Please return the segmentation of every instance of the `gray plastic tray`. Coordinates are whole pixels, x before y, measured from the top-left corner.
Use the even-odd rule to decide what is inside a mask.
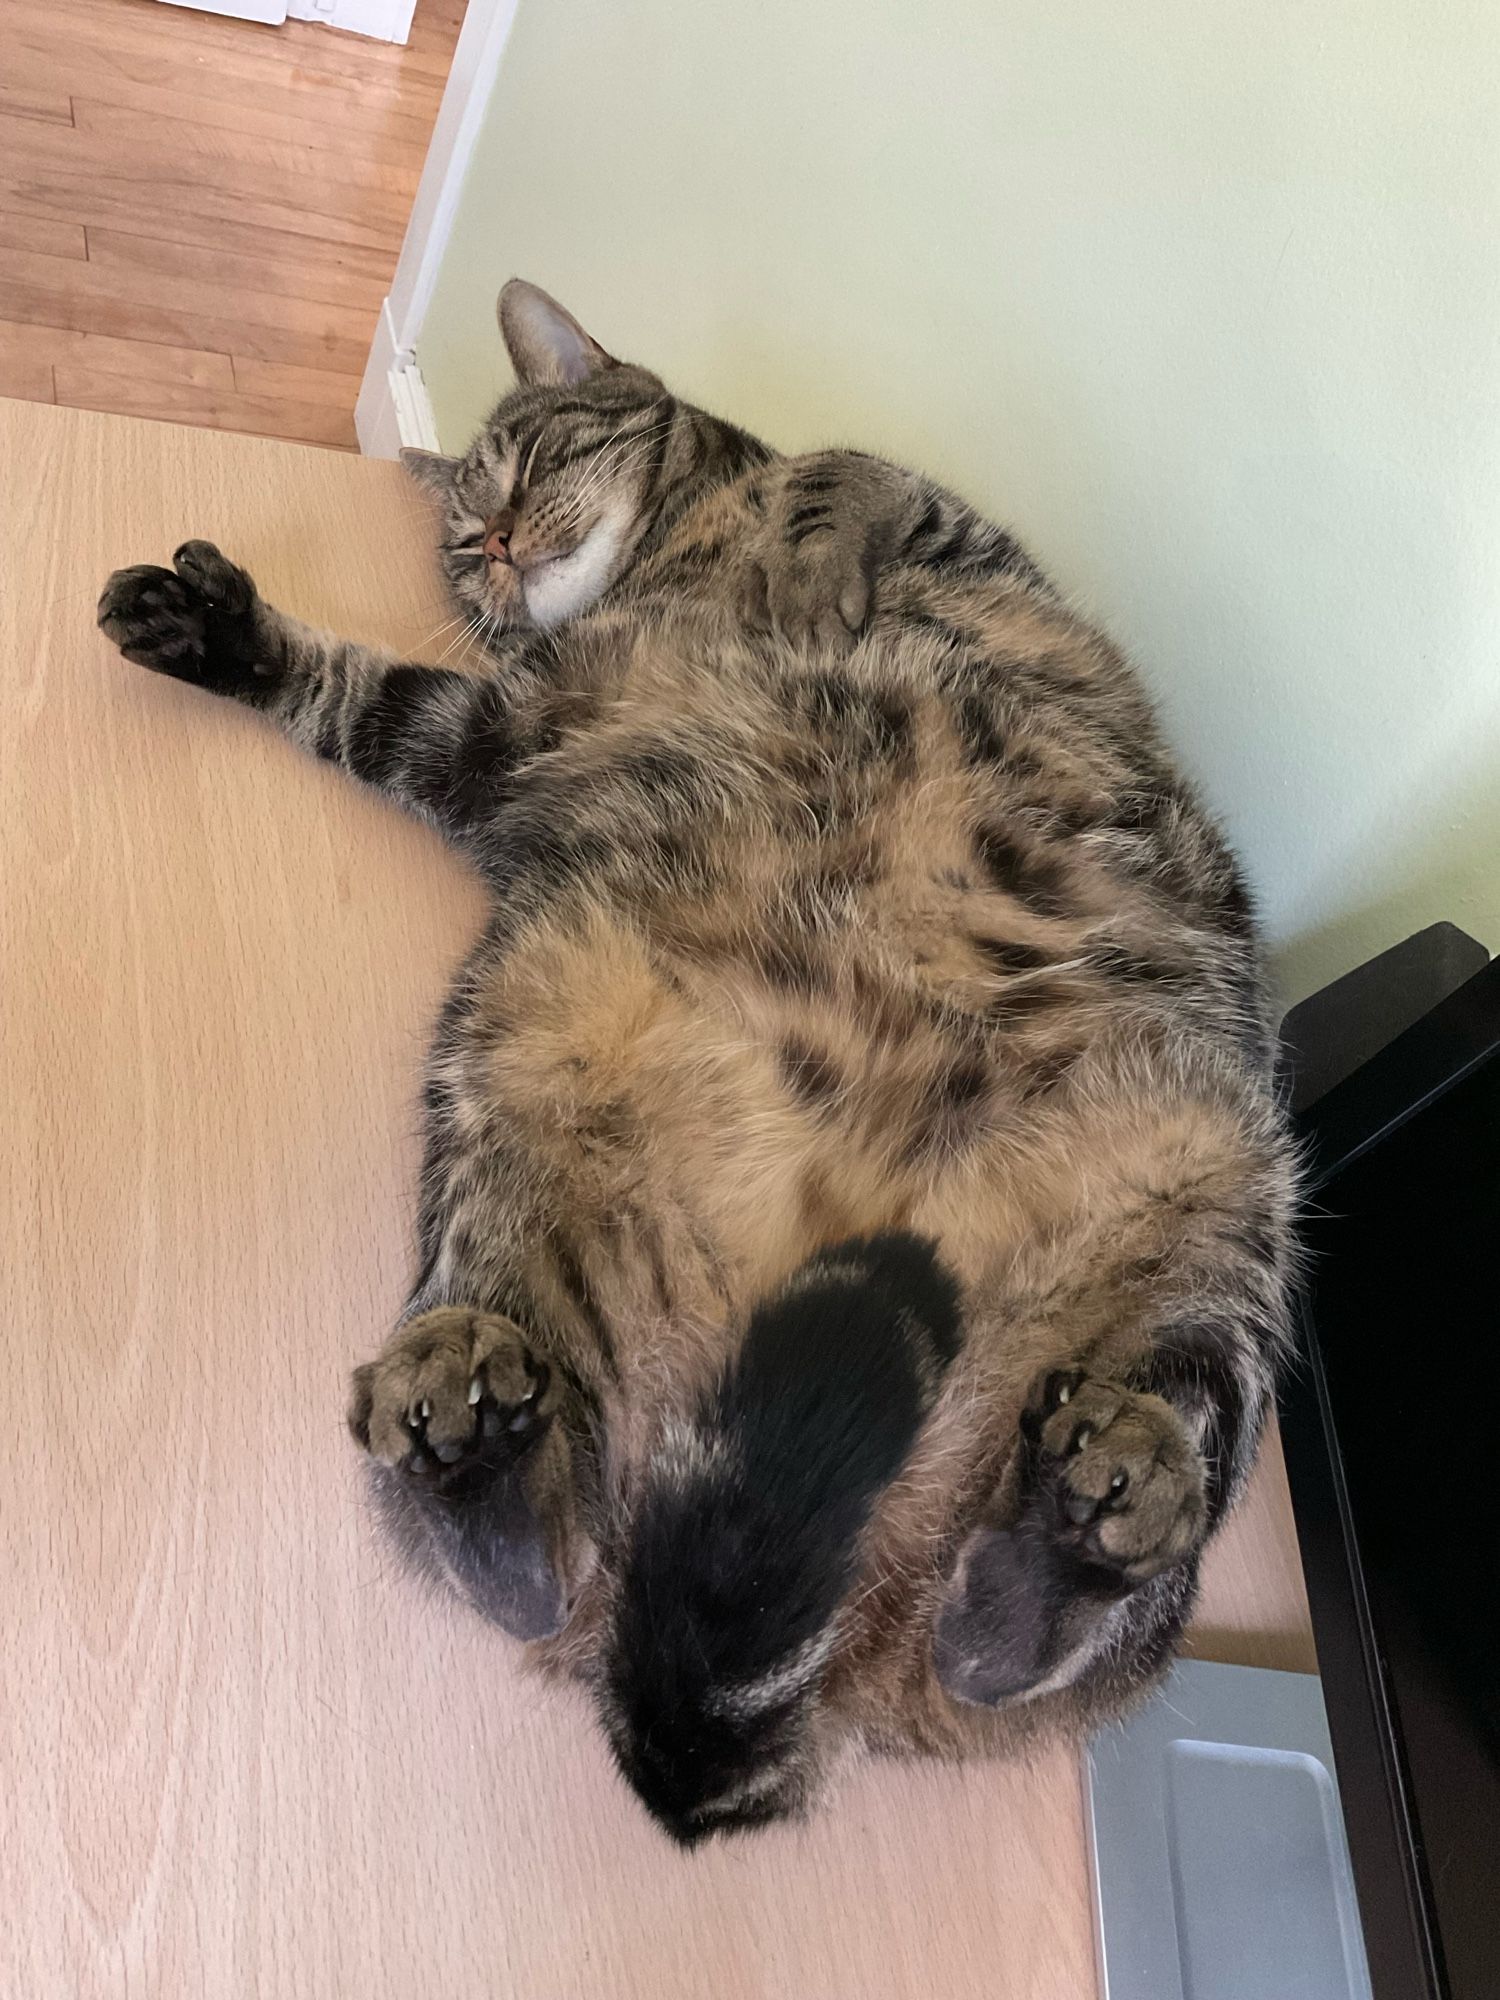
[[[1318,1677],[1197,1662],[1180,1662],[1160,1693],[1131,1721],[1096,1738],[1086,1758],[1086,1790],[1096,1897],[1101,1992],[1105,2000],[1371,2000],[1363,1940]]]

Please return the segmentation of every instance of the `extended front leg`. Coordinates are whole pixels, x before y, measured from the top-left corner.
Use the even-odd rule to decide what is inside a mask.
[[[524,667],[486,677],[398,661],[365,647],[318,634],[261,600],[251,577],[206,541],[190,541],[176,552],[171,570],[147,564],[117,571],[107,583],[98,608],[99,624],[128,660],[262,710],[306,749],[342,767],[459,841],[482,823],[503,798],[523,748],[515,729],[516,696],[530,681]]]

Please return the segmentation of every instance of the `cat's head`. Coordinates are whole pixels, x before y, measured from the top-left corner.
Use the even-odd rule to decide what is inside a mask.
[[[442,560],[451,588],[483,637],[518,627],[551,628],[589,610],[623,576],[660,511],[707,473],[740,470],[734,439],[752,455],[765,453],[753,441],[682,403],[647,369],[615,360],[555,299],[527,281],[512,279],[500,292],[497,316],[518,384],[496,407],[463,457],[454,459],[408,449],[401,455],[409,471],[443,503]]]

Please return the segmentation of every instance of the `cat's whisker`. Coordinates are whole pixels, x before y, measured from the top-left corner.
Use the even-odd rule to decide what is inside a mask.
[[[475,621],[471,618],[465,621],[462,628],[449,643],[435,664],[442,666],[457,647],[472,639],[476,626]]]
[[[607,470],[612,460],[638,443],[643,435],[647,437],[669,426],[673,419],[663,419],[649,426],[644,433],[633,433],[628,439],[622,436],[631,419],[627,418],[595,451],[587,461],[586,476],[593,476]]]
[[[604,457],[625,429],[629,421],[628,417],[597,449],[587,462],[580,486],[565,504],[575,511],[584,496],[591,496],[597,489],[606,468]]]
[[[447,619],[440,625],[421,639],[415,642],[415,649],[420,650],[434,644],[462,621],[463,614],[459,613]]]
[[[493,668],[499,655],[493,642],[501,636],[503,628],[498,619],[487,623],[474,640],[470,642],[469,653],[474,656],[477,664],[485,668]]]
[[[669,431],[676,419],[669,417],[639,433],[625,439],[604,457],[591,459],[585,480],[573,496],[571,503],[575,513],[580,513],[608,479],[621,479],[643,458],[656,438]]]
[[[641,456],[653,441],[670,430],[674,419],[669,418],[647,427],[644,431],[636,432],[605,449],[590,462],[588,470],[595,480],[607,474],[618,464],[633,462],[634,458]]]
[[[670,434],[675,422],[675,418],[669,418],[623,442],[610,463],[599,469],[600,478],[607,476],[618,479],[633,471],[636,465],[647,457],[652,447],[661,437]]]

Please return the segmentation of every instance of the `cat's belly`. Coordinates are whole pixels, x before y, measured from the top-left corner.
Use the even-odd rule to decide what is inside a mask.
[[[619,1285],[622,1311],[645,1280],[620,1270],[628,1218],[647,1218],[676,1245],[675,1297],[691,1310],[720,1318],[765,1292],[819,1248],[857,1234],[911,1227],[936,1237],[965,1282],[976,1283],[1025,1247],[1075,1230],[1081,1188],[1089,1188],[1091,1212],[1104,1215],[1139,1174],[1138,1150],[1124,1143],[1150,1079],[1149,1038],[1127,1021],[1124,1042],[1087,991],[1072,995],[1040,979],[1011,982],[1037,1004],[996,1010],[971,1004],[986,979],[961,926],[945,926],[939,890],[914,929],[932,947],[925,955],[898,935],[782,932],[769,956],[754,937],[739,954],[694,953],[598,905],[566,921],[533,926],[493,968],[473,1014],[464,1068],[467,1090],[532,1163],[528,1177],[588,1257],[600,1297]]]
[[[968,1285],[1045,1243],[1063,1260],[1082,1211],[1107,1216],[1134,1198],[1136,1107],[1160,1100],[1182,1039],[1203,1036],[1191,935],[1179,915],[1169,927],[1150,877],[1109,870],[1091,838],[1033,838],[1026,760],[978,760],[963,733],[962,701],[915,681],[889,654],[863,646],[840,670],[806,669],[781,683],[704,679],[701,664],[655,649],[629,683],[633,695],[560,762],[544,758],[518,806],[538,855],[592,857],[495,951],[465,1030],[464,1091],[530,1160],[539,1224],[564,1226],[625,1313],[661,1291],[626,1244],[628,1218],[646,1218],[682,1261],[673,1293],[686,1310],[722,1318],[773,1286],[817,1249],[852,1235],[905,1226],[933,1234]]]

